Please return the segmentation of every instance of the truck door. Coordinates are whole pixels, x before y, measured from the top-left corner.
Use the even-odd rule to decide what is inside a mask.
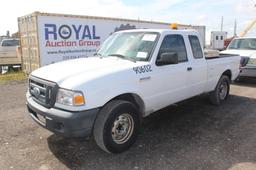
[[[188,73],[189,73],[187,81],[188,87],[188,93],[189,97],[195,96],[204,92],[207,80],[207,64],[205,59],[203,53],[198,36],[194,35],[189,35],[188,37],[190,45],[188,46],[191,47],[188,51],[190,62]]]
[[[188,73],[187,69],[188,65],[188,60],[186,48],[183,36],[179,34],[171,34],[165,36],[160,47],[156,60],[156,64],[152,73],[152,78],[151,80],[155,87],[153,87],[151,93],[152,93],[152,97],[150,101],[152,106],[156,109],[162,108],[169,105],[182,100],[187,97],[187,83]],[[159,60],[162,53],[177,53],[178,57],[178,64],[169,64],[161,65],[157,64],[158,60]]]

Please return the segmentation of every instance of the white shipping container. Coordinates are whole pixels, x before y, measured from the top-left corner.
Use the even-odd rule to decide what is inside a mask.
[[[55,14],[35,12],[35,13],[18,18],[18,22],[21,39],[21,46],[23,66],[23,70],[28,73],[39,67],[60,61],[77,58],[86,57],[93,55],[108,36],[117,31],[129,29],[152,28],[161,28],[166,29],[170,28],[170,23],[156,22],[137,20],[114,18],[87,16]],[[178,25],[178,29],[195,29],[201,34],[201,43],[205,45],[205,26]]]

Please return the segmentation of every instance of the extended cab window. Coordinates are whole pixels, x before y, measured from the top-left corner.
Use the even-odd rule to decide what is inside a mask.
[[[203,58],[203,53],[201,47],[200,42],[197,36],[191,35],[189,35],[189,40],[191,45],[193,56],[196,60],[197,59]]]
[[[179,62],[183,62],[187,61],[187,54],[185,45],[184,40],[182,35],[166,35],[161,45],[158,56],[157,60],[158,59],[159,59],[162,53],[173,53],[171,52],[177,53]]]

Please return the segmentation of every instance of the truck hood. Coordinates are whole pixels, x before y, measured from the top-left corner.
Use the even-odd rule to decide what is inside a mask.
[[[222,54],[235,54],[245,57],[251,57],[255,58],[256,56],[256,50],[239,50],[233,49],[231,50],[226,50],[219,52]]]
[[[88,57],[90,58],[85,58],[70,60],[53,64],[46,66],[40,68],[32,72],[31,75],[36,77],[54,82],[55,82],[60,85],[67,84],[68,81],[71,85],[70,80],[75,81],[73,80],[78,81],[82,83],[88,81],[89,81],[98,77],[104,76],[110,73],[121,72],[119,71],[130,69],[132,70],[134,66],[140,65],[140,63],[145,63],[143,62],[134,62],[127,60],[115,57]],[[71,88],[73,87],[68,87]]]

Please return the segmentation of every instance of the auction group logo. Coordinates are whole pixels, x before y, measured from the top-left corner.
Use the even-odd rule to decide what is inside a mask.
[[[45,42],[46,40],[45,47],[55,47],[76,46],[96,46],[96,47],[100,46],[100,38],[101,37],[96,34],[96,26],[94,25],[66,25],[66,24],[58,26],[55,24],[44,24]]]

